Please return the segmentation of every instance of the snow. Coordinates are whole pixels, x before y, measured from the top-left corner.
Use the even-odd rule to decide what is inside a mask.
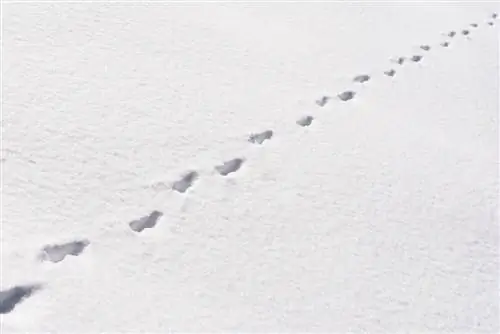
[[[199,332],[499,332],[498,181],[499,41],[496,3],[362,3],[344,2],[322,3],[61,3],[4,3],[2,10],[2,203],[1,302],[13,296],[13,291],[36,290],[1,316],[2,333]],[[395,69],[394,77],[383,73]],[[406,57],[400,66],[395,59]]]

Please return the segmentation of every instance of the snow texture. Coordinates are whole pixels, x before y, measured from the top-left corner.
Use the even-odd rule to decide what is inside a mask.
[[[254,333],[499,333],[499,321],[499,98],[498,3],[492,2],[298,2],[64,2],[2,1],[2,193],[0,319],[2,333],[164,333],[169,332]]]

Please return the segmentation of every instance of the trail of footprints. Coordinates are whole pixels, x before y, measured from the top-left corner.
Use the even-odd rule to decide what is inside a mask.
[[[80,256],[91,243],[87,238],[69,242],[44,246],[36,258],[40,261],[45,262],[58,263],[64,260],[69,256]],[[0,291],[0,314],[10,313],[21,302],[43,289],[43,285],[38,284],[14,286]],[[154,210],[149,213],[128,223],[130,229],[136,234],[155,227],[163,215],[162,211]],[[198,171],[189,171],[171,184],[171,189],[181,194],[187,193],[196,183],[200,176]],[[214,172],[222,177],[226,177],[239,171],[245,162],[245,157],[237,157],[223,162],[213,167]],[[346,90],[333,96],[324,96],[314,102],[321,108],[336,99],[341,102],[347,102],[356,98],[357,94],[355,90]],[[261,132],[250,134],[247,141],[256,145],[262,145],[267,141],[271,140],[275,134],[273,130],[269,129]],[[394,65],[404,66],[408,61],[418,63],[423,60],[424,56],[420,54],[415,54],[408,57],[397,57],[390,60]],[[311,126],[315,118],[309,114],[295,120],[296,125],[303,128]],[[373,79],[370,75],[362,74],[353,77],[352,81],[356,84],[365,84]],[[451,31],[443,35],[449,38],[438,45],[445,48],[450,47],[450,40],[457,36],[457,31]],[[494,12],[486,23],[489,26],[494,26],[498,15]],[[392,67],[382,73],[388,77],[394,77],[397,71]],[[431,46],[424,44],[419,47],[422,51],[431,52]],[[471,32],[469,29],[463,29],[458,32],[464,36],[469,36]],[[476,23],[472,23],[469,27],[476,28],[480,26]]]

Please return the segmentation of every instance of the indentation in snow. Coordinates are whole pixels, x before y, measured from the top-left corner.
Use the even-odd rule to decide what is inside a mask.
[[[65,259],[65,257],[69,255],[76,256],[80,255],[84,250],[91,242],[83,238],[83,240],[75,241],[62,244],[48,245],[43,248],[40,258],[43,261],[49,261],[55,263],[59,262]]]
[[[356,93],[352,91],[346,91],[339,94],[338,93],[338,98],[343,101],[347,101],[353,99]]]
[[[322,107],[330,100],[330,97],[326,96],[324,96],[320,99],[316,100],[316,104]]]
[[[158,220],[163,214],[162,212],[155,210],[148,215],[141,218],[137,220],[135,220],[129,223],[130,228],[134,231],[137,232],[141,232],[145,229],[148,228],[152,228],[156,225]]]
[[[17,305],[25,299],[29,297],[34,293],[43,287],[40,285],[26,285],[22,286],[17,286],[4,290],[0,291],[0,314],[10,313]]]
[[[302,117],[298,120],[296,122],[297,125],[304,127],[309,126],[313,123],[311,122],[315,119],[311,116],[305,116],[303,117]]]
[[[261,132],[262,133],[251,134],[248,140],[249,142],[257,144],[261,144],[265,141],[271,139],[273,135],[274,134],[272,130],[268,130]]]
[[[185,193],[189,188],[193,186],[194,183],[199,176],[199,174],[195,171],[191,171],[186,174],[179,180],[173,183],[172,188],[172,189],[181,193]]]
[[[370,80],[370,76],[368,75],[360,75],[356,76],[353,80],[355,82],[363,83]]]
[[[215,169],[219,174],[223,176],[227,176],[228,174],[233,173],[239,170],[241,167],[244,161],[244,159],[240,158],[236,158],[231,160],[227,161],[222,164],[215,167]]]
[[[411,57],[411,60],[414,62],[420,62],[422,60],[423,56],[419,55],[415,55]]]
[[[386,75],[392,77],[396,74],[396,71],[394,69],[390,69],[392,70],[384,71],[385,76]]]
[[[402,65],[405,61],[405,57],[397,57],[399,58],[392,59],[392,62],[396,63],[400,65]]]

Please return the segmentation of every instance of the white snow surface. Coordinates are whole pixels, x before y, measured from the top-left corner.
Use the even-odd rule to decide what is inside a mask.
[[[1,316],[2,333],[43,333],[236,332],[259,333],[279,332],[390,333],[402,332],[499,333],[498,127],[499,107],[499,20],[491,17],[500,7],[495,2],[445,3],[345,2],[323,3],[63,3],[4,3],[2,10],[2,216],[1,289],[38,283],[43,287]],[[90,244],[78,255],[67,255],[61,262],[41,261],[43,247],[86,239]],[[128,225],[156,210],[163,214],[154,227],[136,233]],[[200,175],[185,193],[174,192],[171,184],[193,169]],[[234,158],[245,159],[239,171],[221,177],[214,167]],[[248,141],[249,135],[271,129],[274,135],[260,145]],[[422,61],[396,64],[390,58],[423,54]],[[357,92],[352,100],[343,102],[334,97],[347,89]],[[308,114],[315,118],[310,126],[300,128],[295,121]],[[367,83],[352,82],[355,75],[371,75]],[[323,96],[332,96],[323,108],[314,103]],[[393,67],[395,77],[382,74]]]

